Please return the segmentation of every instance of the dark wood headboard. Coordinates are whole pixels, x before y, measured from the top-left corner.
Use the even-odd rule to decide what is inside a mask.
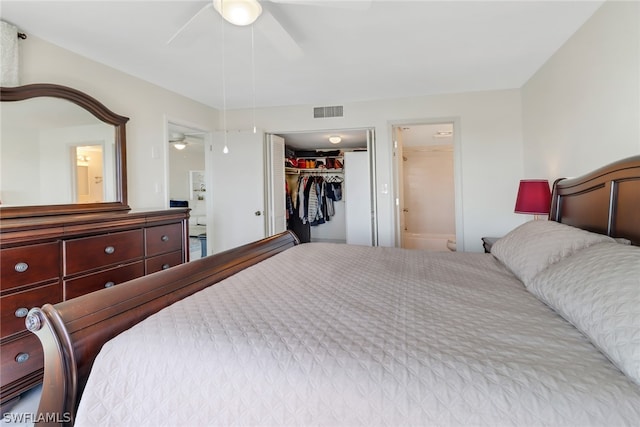
[[[552,204],[549,219],[564,223],[573,226],[613,237],[621,237],[631,240],[633,245],[640,245],[640,155],[618,161],[578,178],[556,180],[553,187]]]

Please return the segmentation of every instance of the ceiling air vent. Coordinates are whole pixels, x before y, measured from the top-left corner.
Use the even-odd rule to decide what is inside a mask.
[[[324,107],[314,107],[314,118],[322,118],[339,117],[343,117],[343,106],[328,106]]]

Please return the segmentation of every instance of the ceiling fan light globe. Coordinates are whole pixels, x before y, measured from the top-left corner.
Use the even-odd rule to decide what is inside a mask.
[[[226,21],[238,26],[246,26],[251,24],[262,14],[262,8],[257,0],[213,0],[214,7]]]
[[[186,144],[182,143],[174,143],[173,146],[178,150],[184,150],[182,149],[186,148]]]
[[[329,141],[333,144],[337,144],[341,142],[341,137],[337,136],[331,136],[330,138],[329,136]]]

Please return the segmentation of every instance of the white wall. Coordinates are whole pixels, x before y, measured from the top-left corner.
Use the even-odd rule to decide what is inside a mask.
[[[173,121],[182,121],[191,123],[204,130],[213,130],[218,118],[218,111],[192,100],[58,47],[29,34],[29,39],[20,42],[20,84],[53,83],[69,86],[82,91],[97,99],[113,112],[131,118],[127,125],[127,164],[129,205],[133,208],[167,208],[165,185],[165,173],[168,148],[165,122],[169,116]]]
[[[577,176],[625,157],[640,154],[640,2],[610,1],[603,5],[547,62],[523,87],[524,172],[526,178],[547,178],[551,181],[559,177]]]
[[[609,0],[521,89],[440,95],[401,99],[344,104],[345,117],[313,120],[312,106],[295,106],[265,109],[256,111],[256,125],[268,132],[274,132],[373,127],[376,131],[379,244],[393,246],[395,239],[395,211],[392,191],[382,192],[394,188],[391,127],[395,123],[420,122],[426,119],[457,119],[459,124],[462,207],[465,250],[481,251],[480,236],[503,234],[527,218],[512,213],[518,180],[524,177],[554,178],[580,174],[609,162],[640,152],[640,35],[639,31],[640,3]],[[220,126],[218,111],[30,36],[26,41],[21,42],[21,83],[49,82],[71,86],[94,96],[115,112],[132,118],[127,126],[129,203],[134,208],[165,207],[165,158],[167,154],[165,127],[166,117],[178,118],[208,131]],[[228,129],[249,129],[253,124],[251,110],[228,111]]]
[[[313,119],[312,106],[294,106],[264,109],[256,111],[256,125],[268,132],[275,133],[294,131],[351,128],[375,128],[376,132],[379,244],[387,246],[395,245],[395,209],[392,190],[394,186],[391,128],[394,123],[419,122],[428,119],[458,119],[461,127],[457,130],[461,143],[461,177],[464,250],[481,251],[481,236],[502,235],[525,219],[513,212],[518,180],[523,176],[522,153],[522,123],[520,90],[509,90],[454,94],[344,104],[344,118]],[[85,92],[99,100],[116,113],[130,117],[127,127],[127,148],[129,203],[134,208],[156,208],[166,206],[164,184],[167,149],[165,130],[166,117],[186,121],[204,130],[220,127],[218,111],[30,36],[22,45],[21,83],[49,82],[71,86]],[[251,110],[238,110],[227,113],[227,129],[249,129],[253,126]]]
[[[313,106],[292,106],[256,110],[256,125],[271,133],[311,130],[329,130],[345,128],[376,128],[378,229],[380,245],[391,246],[395,245],[395,209],[392,191],[394,187],[392,129],[393,124],[407,121],[420,122],[426,119],[443,118],[458,118],[460,125],[458,132],[461,142],[461,160],[463,203],[462,210],[465,251],[481,251],[481,236],[500,236],[525,220],[524,216],[513,214],[518,182],[523,173],[522,167],[521,100],[519,90],[505,90],[433,96],[344,104],[344,118],[313,119]],[[227,111],[227,128],[249,129],[252,125],[252,113],[247,110]]]
[[[169,174],[170,178],[169,187],[169,197],[173,200],[184,200],[188,201],[191,212],[192,221],[189,223],[203,222],[202,218],[195,218],[206,216],[206,207],[205,200],[198,200],[198,195],[191,196],[190,179],[189,172],[194,170],[205,171],[205,154],[204,145],[191,144],[182,150],[178,150],[172,147],[169,151]],[[205,199],[208,195],[206,191],[201,194]]]
[[[169,171],[171,178],[169,193],[171,199],[178,200],[190,200],[190,206],[195,202],[189,199],[191,195],[189,171],[196,170],[204,171],[205,167],[204,153],[204,146],[196,145],[191,145],[182,150],[177,150],[173,148],[169,153],[170,162],[169,163]]]
[[[39,141],[39,134],[38,130],[11,129],[7,126],[0,126],[0,140],[2,144],[2,155],[0,159],[0,181],[2,190],[0,202],[3,206],[17,206],[40,203],[40,170],[35,168],[33,163],[40,164]],[[34,189],[26,193],[25,189]]]
[[[404,206],[408,211],[405,215],[405,225],[408,232],[422,234],[455,235],[455,205],[453,173],[453,151],[430,150],[419,147],[404,146],[402,152],[403,160]]]

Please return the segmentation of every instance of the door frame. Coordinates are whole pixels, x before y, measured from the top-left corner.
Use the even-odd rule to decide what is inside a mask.
[[[464,231],[462,173],[462,155],[460,133],[460,117],[443,117],[441,118],[431,118],[395,121],[389,121],[389,135],[392,142],[391,147],[393,190],[393,210],[395,237],[395,247],[401,247],[402,237],[400,202],[402,191],[400,185],[402,182],[402,171],[401,158],[398,154],[399,149],[396,138],[396,128],[404,126],[434,125],[437,124],[449,123],[453,125],[454,188],[456,240],[457,251],[464,252]]]
[[[169,191],[171,178],[170,173],[170,158],[169,153],[171,148],[169,143],[170,133],[170,125],[178,126],[183,128],[187,128],[195,132],[202,133],[204,141],[204,148],[203,153],[205,161],[205,184],[206,188],[212,189],[213,182],[212,173],[211,157],[207,155],[207,151],[211,150],[212,140],[212,130],[203,125],[199,124],[164,114],[164,128],[163,149],[159,151],[164,157],[164,206],[169,207],[170,199]],[[212,197],[209,195],[205,200],[206,232],[208,235],[212,235],[213,203]],[[207,254],[201,254],[202,257],[211,254],[211,245],[207,245]],[[152,147],[152,157],[155,157],[156,148]]]

